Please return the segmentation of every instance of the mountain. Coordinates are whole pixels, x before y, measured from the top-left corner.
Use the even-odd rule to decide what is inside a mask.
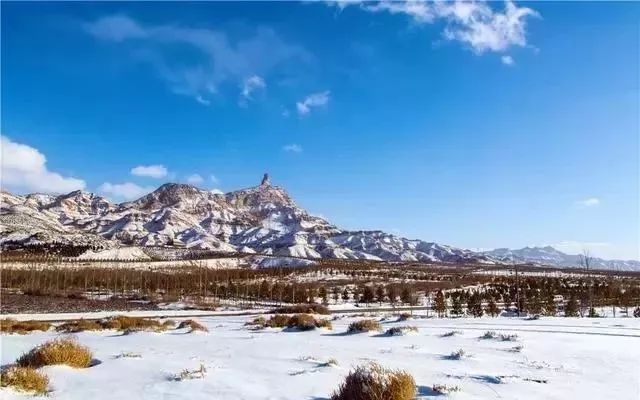
[[[559,266],[579,266],[578,256],[565,254],[551,247],[514,250],[498,249],[488,252],[476,252],[430,242],[408,239],[380,231],[350,231],[341,229],[322,218],[313,216],[297,205],[284,188],[272,185],[266,173],[259,185],[223,194],[215,193],[186,184],[168,183],[137,200],[116,204],[101,196],[83,191],[76,191],[58,196],[42,194],[14,195],[7,192],[0,192],[0,243],[3,248],[17,248],[37,244],[58,243],[76,246],[89,246],[96,249],[113,249],[125,246],[199,249],[230,253],[237,252],[280,257],[358,259],[398,262],[470,262],[490,264],[510,263],[513,256],[517,262]],[[593,268],[640,269],[640,261],[608,261],[594,258]]]
[[[582,267],[580,255],[573,255],[564,253],[551,246],[546,246],[542,247],[527,247],[513,250],[505,248],[501,248],[481,253],[490,258],[504,262],[511,262],[512,260],[518,263],[529,263],[562,267]],[[612,269],[629,271],[634,270],[640,270],[640,261],[634,260],[607,260],[595,257],[590,257],[590,268],[599,269]]]
[[[3,191],[0,196],[0,243],[6,248],[45,243],[60,243],[72,245],[85,245],[106,249],[123,246],[162,246],[212,250],[222,252],[237,252],[313,259],[324,258],[435,262],[493,262],[489,257],[466,250],[417,240],[411,240],[379,231],[345,231],[323,219],[310,214],[298,206],[284,189],[273,185],[266,174],[260,185],[223,194],[214,193],[185,184],[169,183],[134,201],[116,204],[100,196],[82,190],[59,196],[36,194],[18,196]]]

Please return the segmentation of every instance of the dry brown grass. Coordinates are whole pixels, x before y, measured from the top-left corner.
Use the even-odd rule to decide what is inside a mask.
[[[56,327],[56,331],[61,332],[70,333],[74,333],[84,331],[98,331],[106,328],[100,322],[82,319],[77,320],[72,320],[64,323]]]
[[[118,316],[114,316],[102,322],[105,329],[112,329],[129,332],[142,331],[148,331],[159,332],[167,330],[168,326],[156,320],[147,318],[140,317]]]
[[[196,321],[191,319],[183,321],[178,325],[177,329],[190,328],[190,332],[199,331],[205,332],[209,332],[208,328]]]
[[[330,330],[332,330],[332,324],[330,320],[326,319],[321,319],[316,321],[316,326],[319,328],[324,328]]]
[[[286,315],[276,314],[266,321],[266,326],[271,327],[286,327],[288,323],[290,317]]]
[[[0,377],[0,382],[2,387],[10,387],[16,390],[23,391],[32,392],[36,394],[43,394],[48,391],[49,379],[46,375],[33,368],[13,366],[1,372]]]
[[[75,338],[59,338],[47,342],[37,347],[22,355],[15,363],[22,367],[27,367],[38,368],[47,365],[55,365],[62,364],[77,368],[86,368],[90,366],[92,361],[93,355],[90,349],[79,344]]]
[[[401,313],[398,317],[397,321],[399,321],[399,322],[408,320],[412,318],[412,315],[409,313]]]
[[[295,328],[299,330],[304,331],[312,330],[316,328],[316,319],[312,315],[306,314],[297,314],[291,317],[290,317],[287,323],[287,328]]]
[[[358,367],[349,373],[337,391],[332,394],[331,400],[412,400],[416,394],[416,387],[414,379],[411,375],[404,371],[386,369],[375,363],[371,363],[370,365]]]
[[[373,331],[382,331],[382,326],[378,321],[370,319],[364,319],[351,323],[348,328],[348,333],[357,333]]]
[[[329,310],[326,306],[319,304],[296,304],[298,305],[287,306],[278,308],[273,311],[273,313],[280,314],[322,314],[326,315],[331,314]]]
[[[46,331],[51,328],[51,324],[47,322],[37,321],[33,320],[25,321],[18,321],[11,319],[2,319],[0,322],[0,333],[7,333],[11,334],[15,333],[20,334],[26,334],[35,331]]]

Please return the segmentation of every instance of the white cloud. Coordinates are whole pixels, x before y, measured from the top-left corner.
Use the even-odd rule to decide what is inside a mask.
[[[84,189],[86,185],[83,180],[71,177],[67,177],[55,172],[49,171],[46,165],[46,157],[38,150],[30,146],[14,142],[3,134],[0,138],[0,164],[1,166],[0,185],[4,189],[8,189],[20,191],[55,193],[64,193],[80,189]]]
[[[204,180],[201,175],[197,174],[192,174],[186,178],[187,183],[195,185],[197,184],[201,184]]]
[[[218,177],[212,174],[209,178],[210,178],[211,182],[215,183],[213,184],[218,184],[220,181]]]
[[[246,106],[248,101],[253,100],[252,94],[257,90],[266,88],[266,84],[263,78],[257,75],[253,75],[243,81],[241,88],[241,93],[240,106]]]
[[[131,169],[130,173],[135,176],[157,178],[155,179],[163,178],[167,176],[168,172],[167,168],[162,165],[150,165],[146,166],[142,165],[141,166],[137,166]]]
[[[444,38],[451,41],[457,41],[466,45],[477,54],[481,54],[485,52],[503,52],[513,46],[523,47],[527,45],[526,34],[526,25],[528,17],[538,17],[539,13],[527,7],[518,7],[510,0],[505,1],[504,10],[494,10],[488,3],[472,1],[414,1],[400,2],[383,0],[378,2],[349,2],[337,4],[340,9],[352,4],[359,4],[362,9],[371,12],[383,12],[406,15],[419,24],[429,24],[441,21],[445,21]]]
[[[283,108],[281,113],[282,117],[287,118],[290,116],[290,112],[287,108]]]
[[[158,76],[166,82],[173,93],[190,97],[204,105],[211,105],[211,96],[217,93],[218,87],[225,83],[243,84],[248,76],[250,88],[245,92],[249,95],[261,84],[254,77],[258,77],[264,83],[263,77],[275,68],[291,62],[306,63],[311,57],[307,51],[299,46],[286,42],[273,30],[267,27],[259,27],[249,34],[239,38],[233,38],[224,31],[173,24],[150,25],[144,24],[126,15],[114,15],[102,17],[85,25],[85,30],[91,35],[103,41],[121,44],[126,43],[131,49],[137,60],[150,65]],[[190,51],[193,56],[186,59],[174,57],[176,48]]]
[[[581,200],[575,202],[576,205],[584,207],[594,207],[600,205],[600,199],[593,197],[592,198],[588,198]]]
[[[300,153],[303,151],[303,150],[301,146],[297,144],[289,144],[282,147],[285,152]]]
[[[299,115],[306,115],[310,113],[312,108],[326,105],[329,101],[330,97],[330,91],[325,91],[323,92],[315,93],[308,96],[301,101],[296,103],[296,107]]]
[[[511,66],[515,64],[515,60],[510,56],[509,55],[505,55],[501,57],[501,62],[506,65]]]
[[[112,197],[119,200],[133,200],[153,191],[155,189],[149,186],[143,187],[131,182],[116,184],[105,182],[97,190],[102,193],[108,197]]]

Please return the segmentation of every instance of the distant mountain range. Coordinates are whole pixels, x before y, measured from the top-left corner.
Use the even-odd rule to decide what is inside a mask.
[[[103,197],[84,191],[76,191],[63,195],[30,194],[23,196],[2,192],[0,196],[0,242],[3,248],[54,242],[75,245],[86,245],[107,249],[122,246],[163,246],[180,248],[203,249],[225,252],[257,253],[265,255],[313,259],[324,258],[380,260],[399,262],[472,262],[490,264],[510,262],[513,256],[516,261],[568,267],[580,265],[577,256],[568,255],[550,247],[513,250],[499,249],[488,252],[476,252],[435,243],[408,239],[380,231],[350,231],[341,229],[322,218],[314,216],[297,206],[284,189],[272,185],[266,175],[260,185],[223,194],[215,193],[184,184],[170,183],[163,185],[153,192],[134,201],[116,204]],[[640,261],[610,261],[594,259],[594,268],[640,269]]]

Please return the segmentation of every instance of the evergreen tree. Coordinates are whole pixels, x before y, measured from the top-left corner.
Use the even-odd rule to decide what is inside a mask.
[[[372,287],[367,285],[363,288],[362,293],[362,302],[366,303],[368,305],[372,302],[374,301],[375,297],[374,291]]]
[[[470,295],[467,301],[468,313],[469,313],[475,317],[481,317],[483,314],[483,310],[481,304],[481,300],[480,295],[476,292],[475,292],[471,295]]]
[[[342,293],[342,300],[346,302],[347,301],[348,301],[350,297],[347,288],[345,287]]]
[[[578,302],[576,297],[573,293],[565,306],[565,317],[577,317],[578,315],[578,309],[579,307]]]
[[[439,317],[443,317],[445,315],[446,311],[446,301],[443,293],[440,289],[436,294],[434,307],[436,312],[437,312]]]
[[[406,304],[410,304],[411,302],[412,293],[410,288],[408,285],[404,285],[402,289],[401,296],[401,301]]]
[[[487,314],[488,314],[493,317],[495,317],[500,314],[500,310],[497,305],[493,297],[491,297],[488,302],[486,309]]]
[[[318,293],[319,293],[319,297],[321,298],[323,304],[328,304],[328,294],[326,288],[323,286],[321,286]]]
[[[377,301],[378,301],[380,305],[382,304],[385,298],[385,291],[383,286],[382,285],[378,285],[376,288],[376,293],[375,293]]]
[[[334,304],[338,304],[337,303],[340,298],[340,292],[338,287],[335,286],[331,288],[332,294],[332,299],[334,300]]]
[[[548,294],[545,296],[544,307],[544,311],[545,315],[551,316],[555,316],[557,311],[557,307],[555,302],[554,299],[554,295],[552,294]]]
[[[387,288],[387,296],[392,306],[394,306],[397,301],[398,293],[397,289],[395,285],[389,285]]]
[[[543,307],[541,299],[539,295],[537,295],[531,299],[530,302],[529,306],[527,311],[535,315],[538,315],[542,313]]]
[[[460,299],[459,295],[455,294],[457,295],[452,296],[452,305],[451,314],[458,316],[462,314],[462,303]]]

